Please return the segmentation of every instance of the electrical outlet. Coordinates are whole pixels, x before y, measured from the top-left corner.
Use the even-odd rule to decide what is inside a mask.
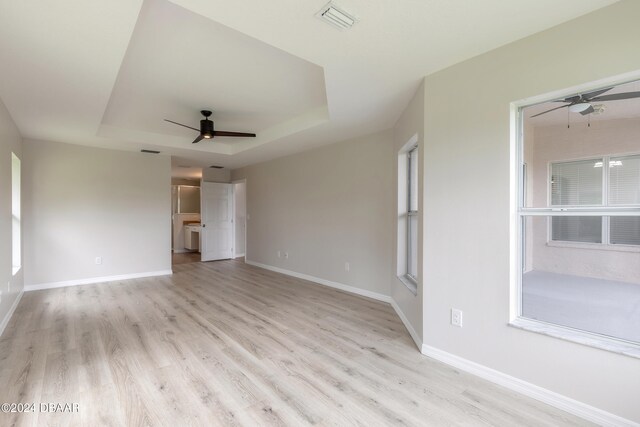
[[[96,257],[95,260],[95,264],[97,265],[101,265],[102,263],[102,257]]]
[[[350,264],[349,262],[345,262],[345,271],[348,272],[350,271]]]
[[[461,310],[452,308],[451,311],[451,323],[453,326],[462,327],[463,325],[463,313]]]
[[[284,252],[284,258],[287,259],[289,258],[289,254],[288,252]]]
[[[277,252],[277,257],[280,258],[281,258],[281,252],[279,249]]]

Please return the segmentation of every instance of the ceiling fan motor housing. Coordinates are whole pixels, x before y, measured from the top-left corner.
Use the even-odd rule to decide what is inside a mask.
[[[213,138],[214,136],[214,123],[212,120],[206,119],[202,119],[204,120],[200,120],[200,126],[201,134],[206,138]]]

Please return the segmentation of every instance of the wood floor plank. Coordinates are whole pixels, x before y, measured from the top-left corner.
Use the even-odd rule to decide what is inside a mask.
[[[0,425],[137,426],[433,426],[450,425],[473,426],[585,426],[588,422],[420,355],[394,310],[387,304],[244,264],[241,260],[202,263],[177,263],[172,276],[141,279],[31,292],[25,294],[0,341],[0,402],[78,403],[79,413],[0,414]]]

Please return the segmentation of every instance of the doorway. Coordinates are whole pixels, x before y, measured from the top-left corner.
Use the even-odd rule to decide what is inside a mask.
[[[172,265],[184,264],[200,261],[200,248],[199,235],[201,216],[200,209],[200,182],[182,179],[172,179],[171,193],[172,195],[171,229],[172,241]]]

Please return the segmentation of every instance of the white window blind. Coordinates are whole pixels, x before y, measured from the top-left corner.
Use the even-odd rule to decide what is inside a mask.
[[[631,245],[640,245],[640,217],[634,216],[622,216],[620,217],[610,217],[610,244]]]
[[[557,241],[579,242],[592,243],[602,243],[602,217],[596,216],[556,216],[552,218],[552,240]]]
[[[408,211],[418,211],[418,152],[416,148],[409,152],[408,156],[409,168],[409,188]]]
[[[551,204],[555,206],[562,205],[568,206],[591,205],[601,205],[603,202],[602,192],[603,168],[603,164],[602,160],[585,160],[552,164],[551,197]]]
[[[407,189],[408,193],[407,208],[407,275],[414,280],[417,280],[418,272],[418,180],[419,176],[418,171],[418,150],[416,146],[408,153],[407,162],[407,178],[408,182]]]
[[[635,205],[640,204],[640,155],[635,156],[619,157],[611,157],[609,163],[609,203],[612,205]]]

